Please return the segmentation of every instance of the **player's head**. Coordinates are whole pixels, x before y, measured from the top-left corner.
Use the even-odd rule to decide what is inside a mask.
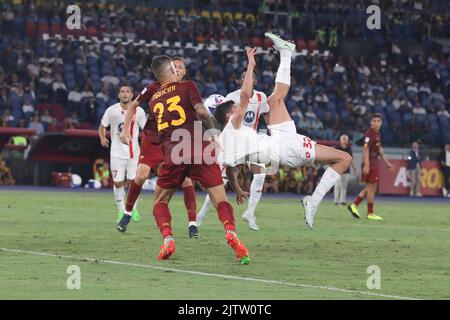
[[[215,111],[214,116],[219,123],[223,126],[227,125],[226,124],[237,107],[234,102],[234,101],[229,100],[220,104],[217,106]]]
[[[119,89],[118,96],[120,103],[127,104],[130,102],[133,97],[133,89],[130,83],[123,83],[121,85],[120,83]]]
[[[151,64],[151,68],[153,73],[157,80],[161,82],[168,81],[177,81],[177,71],[175,66],[172,60],[169,56],[165,55],[159,55],[161,56],[156,56],[153,60]]]
[[[419,143],[417,141],[413,141],[412,144],[412,149],[415,150],[419,150]]]
[[[344,134],[343,133],[340,137],[340,144],[343,145],[347,145],[349,140],[349,139],[348,135]]]
[[[177,71],[178,77],[178,81],[181,81],[186,76],[187,70],[186,72],[186,67],[184,61],[185,60],[181,57],[175,57],[172,59],[174,64]]]
[[[370,120],[371,127],[374,131],[378,132],[380,130],[382,123],[382,115],[378,113],[373,113],[371,117],[371,122]]]
[[[245,75],[247,71],[248,70],[244,70],[241,75],[241,76],[239,80],[239,84],[242,85],[245,77]],[[255,70],[253,73],[253,86],[256,86],[257,82],[257,78]]]

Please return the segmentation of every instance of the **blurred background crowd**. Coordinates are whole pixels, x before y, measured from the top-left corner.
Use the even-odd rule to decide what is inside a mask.
[[[294,40],[299,53],[306,49],[307,55],[297,54],[292,65],[292,87],[286,103],[300,133],[306,133],[316,139],[335,140],[345,131],[354,142],[359,140],[372,112],[380,112],[385,120],[382,127],[383,144],[389,146],[408,146],[414,140],[437,146],[450,141],[450,55],[441,48],[450,38],[450,0],[337,1],[234,1],[230,0],[190,1],[127,1],[126,5],[108,1],[79,1],[81,12],[81,30],[68,30],[66,25],[68,1],[0,0],[0,103],[1,127],[28,127],[36,129],[38,135],[70,128],[96,129],[105,109],[116,101],[116,86],[125,79],[132,83],[137,94],[152,78],[149,65],[153,56],[163,53],[184,56],[189,77],[195,80],[204,98],[213,93],[226,94],[237,89],[240,75],[245,66],[244,46],[258,46],[271,51],[270,43],[262,35],[270,29]],[[270,94],[276,73],[277,57],[273,53],[259,56],[256,88]],[[372,3],[379,4],[382,13],[381,30],[369,30],[366,26],[366,7]],[[68,35],[84,36],[89,40],[65,41]],[[48,34],[52,40],[43,40],[43,34]]]

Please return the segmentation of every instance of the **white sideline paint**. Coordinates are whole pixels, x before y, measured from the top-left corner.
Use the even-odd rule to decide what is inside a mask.
[[[292,283],[275,280],[270,280],[246,277],[228,275],[195,271],[171,268],[134,263],[108,260],[99,259],[87,257],[81,257],[62,255],[51,253],[30,251],[24,250],[4,248],[0,248],[0,252],[6,252],[24,254],[70,259],[79,260],[85,262],[92,262],[117,265],[120,265],[166,271],[202,276],[245,281],[250,281],[268,284],[273,284],[285,286],[307,288],[346,293],[380,297],[385,298],[407,300],[421,300],[416,298],[370,292],[338,288],[329,286],[313,285],[297,283]]]

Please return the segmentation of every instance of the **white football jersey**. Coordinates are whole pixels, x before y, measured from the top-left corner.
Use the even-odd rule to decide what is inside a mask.
[[[132,133],[131,146],[121,143],[120,137],[125,121],[126,110],[123,110],[119,103],[110,106],[105,112],[101,121],[101,125],[105,127],[110,126],[111,136],[111,157],[122,159],[138,158],[140,150],[138,140],[139,132],[139,128],[143,129],[146,123],[147,119],[145,112],[142,108],[138,107],[132,121],[133,126],[131,127]]]
[[[223,150],[218,154],[218,162],[222,165],[235,166],[240,164],[244,164],[248,161],[256,163],[267,164],[276,162],[279,163],[279,155],[277,152],[278,148],[273,142],[270,136],[258,133],[250,127],[241,125],[239,129],[235,129],[230,118],[230,120],[224,128],[219,137],[219,142]]]
[[[267,102],[267,98],[266,94],[260,91],[254,90],[253,95],[250,100],[245,113],[244,118],[242,123],[247,127],[250,127],[256,131],[260,115],[269,112],[269,106]],[[230,93],[226,96],[226,100],[232,100],[237,105],[239,106],[241,89],[235,91]]]

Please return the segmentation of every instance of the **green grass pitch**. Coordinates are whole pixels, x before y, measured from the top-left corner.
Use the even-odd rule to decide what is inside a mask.
[[[259,232],[251,231],[239,217],[245,208],[235,205],[238,233],[250,250],[252,262],[246,266],[238,264],[231,249],[226,245],[223,230],[215,212],[211,211],[200,228],[201,239],[189,239],[187,232],[187,219],[182,197],[178,194],[171,203],[176,249],[174,256],[168,261],[155,260],[162,240],[151,215],[152,196],[146,192],[139,204],[142,220],[138,223],[131,223],[126,234],[121,234],[115,230],[116,211],[112,193],[21,191],[0,190],[0,299],[389,299],[391,295],[409,298],[450,299],[450,207],[448,203],[377,201],[375,211],[385,217],[384,223],[352,219],[345,208],[335,206],[329,201],[325,201],[320,208],[313,232],[307,230],[303,218],[303,211],[295,198],[283,199],[264,196],[257,210]],[[67,267],[75,264],[81,269],[81,290],[68,290],[67,285]],[[381,273],[381,289],[368,289],[367,280],[371,276],[366,269],[372,265],[379,266]],[[204,197],[200,195],[197,200],[200,208]],[[77,257],[93,258],[98,260],[81,259]],[[13,252],[8,250],[20,250],[24,252]]]

